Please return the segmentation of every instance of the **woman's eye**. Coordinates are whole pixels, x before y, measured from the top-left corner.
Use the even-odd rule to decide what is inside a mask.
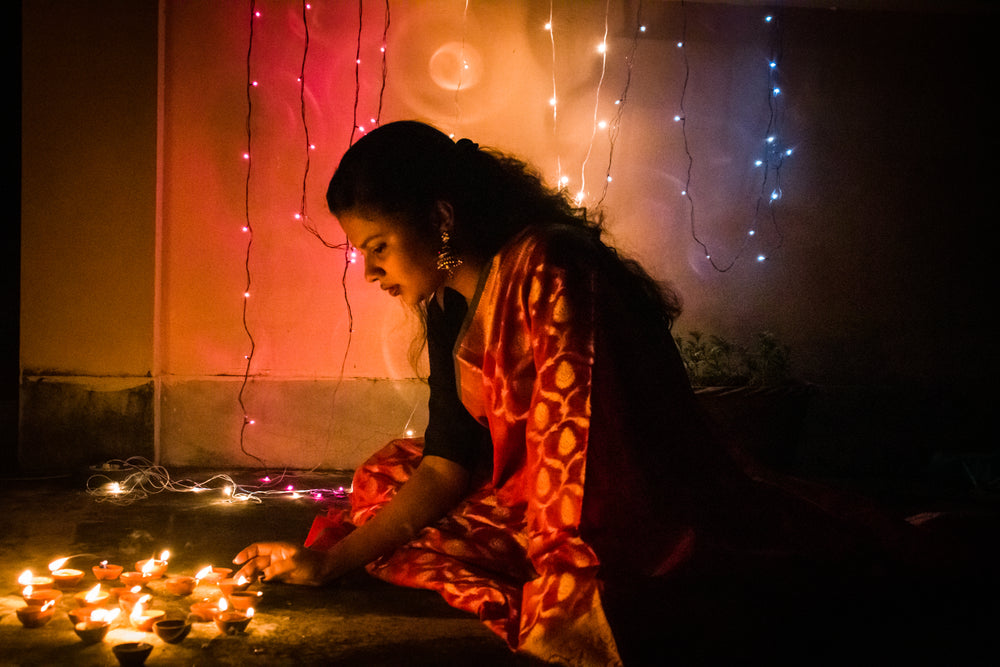
[[[372,251],[373,254],[378,255],[382,254],[386,248],[386,244],[382,243],[374,247]]]

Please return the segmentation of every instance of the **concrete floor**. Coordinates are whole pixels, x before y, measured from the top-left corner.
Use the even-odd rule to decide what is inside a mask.
[[[195,623],[191,634],[181,643],[171,646],[152,634],[122,626],[114,628],[103,643],[85,646],[73,631],[67,612],[74,606],[71,592],[60,602],[55,618],[41,629],[23,629],[14,611],[23,604],[17,578],[27,568],[44,575],[48,563],[57,558],[80,554],[66,565],[89,573],[75,591],[85,591],[96,583],[89,568],[104,559],[133,569],[134,563],[170,549],[169,574],[193,574],[206,565],[227,566],[238,551],[253,541],[281,539],[301,543],[315,515],[343,499],[262,495],[259,502],[231,500],[221,490],[225,482],[215,479],[212,490],[194,493],[150,488],[150,494],[126,504],[107,502],[87,491],[87,475],[70,478],[0,480],[0,665],[116,665],[111,647],[119,642],[144,641],[154,646],[148,665],[347,665],[380,666],[416,665],[535,666],[536,662],[515,655],[474,617],[451,608],[435,593],[390,586],[360,573],[325,589],[268,584],[245,635],[222,635],[212,623]],[[970,632],[952,645],[974,657],[993,644],[988,634],[968,625],[968,620],[993,630],[1000,621],[998,588],[981,585],[996,579],[994,566],[987,577],[969,572],[956,596],[963,612],[957,626]],[[981,536],[985,553],[999,554],[1000,523],[996,503],[991,501],[967,528],[952,522],[965,533]],[[150,583],[154,607],[173,617],[185,617],[192,603],[217,589],[203,584],[192,596],[178,597],[165,593],[162,582]],[[291,477],[268,488],[283,489],[288,482],[302,488],[334,489],[350,484],[347,475],[313,473]],[[708,634],[691,642],[695,650],[733,640],[732,628],[719,625],[711,613],[689,629]],[[179,489],[185,479],[204,483],[218,471],[171,470],[171,486]],[[704,595],[699,592],[678,609],[680,623],[664,629],[675,633]],[[941,501],[924,497],[916,505],[908,495],[906,509],[933,510]],[[810,645],[803,664],[815,664],[830,646]],[[837,636],[845,655],[862,657],[865,647],[847,644],[849,637]],[[259,485],[253,473],[229,473],[244,488]],[[920,632],[904,627],[900,636],[905,643],[918,639]],[[677,638],[661,640],[668,656]],[[961,664],[992,664],[988,661],[962,660]],[[943,632],[942,625],[929,625],[933,632]],[[675,657],[674,664],[694,664]],[[960,664],[927,661],[920,664]]]
[[[451,608],[434,592],[392,587],[361,573],[333,587],[318,589],[267,583],[254,618],[243,635],[225,636],[211,623],[195,623],[191,634],[177,646],[165,643],[154,634],[123,627],[113,628],[103,643],[87,646],[75,635],[67,611],[75,606],[69,591],[59,604],[53,621],[38,629],[23,629],[13,610],[22,605],[17,577],[27,568],[44,575],[48,563],[59,557],[85,553],[65,565],[88,572],[76,591],[86,591],[96,583],[89,568],[103,559],[133,569],[133,563],[170,549],[169,573],[193,575],[205,565],[226,566],[240,549],[257,539],[283,539],[302,543],[314,515],[328,504],[310,498],[264,497],[261,502],[227,501],[221,491],[189,492],[162,491],[125,505],[96,501],[81,479],[3,480],[0,503],[0,665],[116,665],[111,646],[125,641],[146,641],[154,646],[147,665],[479,665],[530,665],[529,661],[516,656],[474,617]],[[202,583],[192,596],[178,597],[166,593],[161,582],[150,582],[154,609],[162,609],[170,616],[184,617],[191,602],[217,590]],[[325,477],[290,479],[299,488],[336,488],[350,480]],[[184,474],[195,482],[210,478],[209,473]]]

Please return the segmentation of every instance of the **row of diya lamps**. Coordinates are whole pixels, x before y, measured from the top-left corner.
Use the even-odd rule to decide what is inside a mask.
[[[76,633],[84,643],[90,644],[102,641],[123,612],[132,628],[142,631],[153,632],[167,643],[179,643],[189,634],[193,622],[214,622],[221,632],[229,634],[243,633],[254,615],[253,604],[262,596],[261,591],[248,591],[251,582],[244,577],[231,578],[232,569],[207,566],[193,576],[180,575],[166,576],[170,552],[165,551],[158,557],[135,562],[135,570],[126,572],[122,566],[103,561],[91,569],[98,583],[88,590],[74,593],[72,597],[75,604],[68,613]],[[16,610],[18,618],[25,628],[42,627],[52,619],[56,606],[64,597],[63,592],[77,589],[86,575],[82,570],[63,567],[70,558],[61,558],[49,564],[50,576],[36,576],[28,569],[18,579],[25,605]],[[148,608],[153,595],[145,591],[149,582],[162,579],[165,591],[179,597],[191,595],[201,583],[216,584],[222,596],[204,598],[191,604],[188,616],[184,619],[165,619],[165,611]],[[148,654],[152,646],[143,642],[130,642],[114,647],[116,655],[123,651],[134,650]],[[122,585],[102,590],[103,583],[116,581]],[[106,606],[116,601],[119,606],[111,608]]]

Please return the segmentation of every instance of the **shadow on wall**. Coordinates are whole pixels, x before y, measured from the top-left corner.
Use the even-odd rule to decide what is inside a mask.
[[[95,389],[93,384],[84,385],[72,382],[62,382],[49,378],[30,381],[26,379],[21,388],[22,407],[19,460],[21,473],[30,474],[44,473],[59,474],[78,470],[109,459],[141,456],[154,460],[153,381],[123,387],[120,380],[107,388]]]

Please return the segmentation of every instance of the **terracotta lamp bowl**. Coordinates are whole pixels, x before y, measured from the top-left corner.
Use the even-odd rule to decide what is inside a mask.
[[[41,627],[48,623],[52,618],[54,614],[54,605],[43,609],[43,605],[27,605],[17,609],[16,614],[19,620],[25,628],[36,628]]]
[[[99,580],[113,580],[118,578],[122,573],[124,568],[119,565],[109,564],[103,566],[99,565],[93,566],[92,571],[95,577]]]
[[[245,631],[252,618],[240,612],[234,611],[222,611],[215,615],[215,623],[221,632],[228,635],[241,633]]]
[[[180,643],[183,639],[187,637],[192,628],[192,624],[185,620],[168,619],[156,621],[153,625],[153,630],[158,637],[165,642],[172,644]]]
[[[103,641],[111,627],[111,623],[104,621],[95,621],[88,620],[74,624],[74,630],[84,644],[94,644]]]
[[[114,646],[112,650],[121,667],[137,667],[143,665],[154,647],[150,644],[145,642],[125,642]]]

